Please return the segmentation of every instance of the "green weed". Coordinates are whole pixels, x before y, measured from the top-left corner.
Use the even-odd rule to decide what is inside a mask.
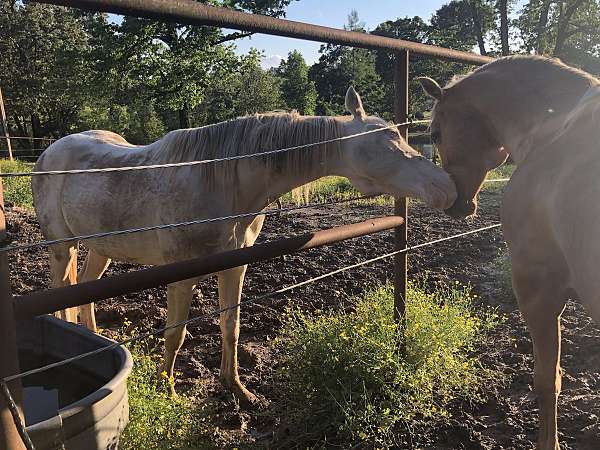
[[[406,323],[403,337],[393,318],[393,291],[389,285],[375,289],[354,301],[351,313],[330,312],[306,313],[296,308],[288,312],[282,334],[276,341],[283,356],[283,367],[278,375],[277,394],[271,412],[292,428],[296,446],[304,447],[308,444],[323,447],[333,442],[342,446],[366,445],[370,448],[387,448],[397,446],[398,428],[411,423],[443,420],[450,416],[449,403],[456,400],[477,401],[482,399],[481,384],[497,376],[481,365],[472,353],[499,319],[492,313],[475,314],[472,307],[473,297],[469,288],[456,285],[449,288],[441,286],[433,293],[426,292],[422,284],[411,284],[406,307]]]
[[[5,178],[2,180],[4,195],[4,200],[7,205],[12,205],[27,208],[33,208],[33,200],[31,186],[31,179],[28,177],[15,177],[13,178]],[[13,172],[29,172],[33,169],[33,165],[29,163],[25,163],[17,160],[11,161],[7,159],[0,159],[0,170],[2,173]]]
[[[122,435],[119,448],[123,450],[138,450],[203,449],[216,448],[208,440],[209,431],[207,423],[210,411],[207,405],[201,403],[192,396],[182,395],[172,398],[168,392],[168,385],[174,381],[168,378],[165,372],[158,374],[161,356],[151,345],[163,340],[151,339],[147,342],[138,342],[128,345],[134,361],[133,369],[128,381],[128,390],[130,413],[129,422]],[[120,333],[119,339],[136,334],[136,329]],[[126,321],[123,330],[130,330],[131,322]]]

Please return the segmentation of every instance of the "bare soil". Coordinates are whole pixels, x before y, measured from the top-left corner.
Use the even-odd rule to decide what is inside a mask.
[[[458,449],[531,449],[535,442],[537,409],[532,389],[532,369],[531,342],[511,291],[506,286],[505,273],[494,265],[504,248],[501,230],[495,229],[415,251],[409,258],[411,276],[428,273],[428,281],[471,283],[482,305],[496,308],[507,320],[493,331],[491,343],[479,351],[478,357],[487,365],[506,375],[506,381],[483,387],[489,399],[480,405],[457,404],[453,408],[453,417],[447,422],[426,428],[416,428],[411,439],[415,448]],[[259,303],[249,305],[242,310],[240,365],[242,380],[252,390],[267,400],[274,394],[270,381],[276,358],[270,342],[281,326],[281,313],[286,305],[293,304],[307,310],[345,307],[350,297],[392,277],[392,261],[382,261]],[[600,449],[600,332],[577,302],[570,302],[564,314],[563,353],[562,362],[565,373],[559,409],[559,425],[564,449]],[[191,326],[177,363],[179,374],[178,390],[183,391],[199,386],[214,405],[215,445],[227,448],[254,443],[257,448],[271,447],[277,425],[264,420],[259,413],[239,410],[231,397],[222,390],[218,381],[220,358],[220,336],[217,318],[211,318]],[[248,271],[243,298],[248,298],[393,250],[393,237],[391,231],[373,235],[252,266]],[[268,219],[259,242],[286,236],[391,214],[391,206],[369,205],[334,205]],[[498,222],[499,190],[489,190],[482,194],[479,216],[467,223],[452,220],[415,202],[410,207],[409,244],[415,244]],[[151,289],[143,292],[112,299],[97,305],[97,317],[102,328],[118,329],[126,317],[139,327],[162,327],[166,318],[166,289]],[[11,254],[10,259],[13,291],[17,294],[49,288],[47,253],[43,248]],[[34,214],[18,208],[10,208],[8,212],[9,236],[14,244],[42,240]],[[199,288],[192,306],[191,316],[200,315],[214,310],[218,305],[215,280],[207,280]],[[106,276],[125,272],[136,268],[130,264],[113,263]]]

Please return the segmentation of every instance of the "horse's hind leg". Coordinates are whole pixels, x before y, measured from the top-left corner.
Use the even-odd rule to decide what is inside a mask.
[[[84,263],[84,266],[81,272],[78,276],[78,282],[80,283],[99,279],[104,273],[112,260],[103,256],[90,249]],[[93,332],[97,331],[94,309],[94,303],[90,303],[79,307],[80,320],[83,325]]]
[[[68,285],[76,284],[77,280],[77,244],[56,244],[50,247],[50,261],[51,283],[53,288],[62,287]],[[68,309],[57,312],[57,316],[62,319],[71,322],[77,323],[77,308],[66,308]]]
[[[247,406],[258,402],[256,396],[246,389],[242,384],[239,377],[238,368],[238,344],[240,329],[240,308],[235,306],[240,302],[245,273],[247,266],[243,266],[219,272],[218,277],[219,305],[221,309],[232,308],[225,311],[220,314],[220,325],[222,336],[222,353],[220,373],[220,379],[222,384],[229,389]]]
[[[560,352],[561,346],[560,317],[566,303],[567,293],[563,282],[564,272],[550,268],[548,261],[539,264],[521,263],[513,257],[513,287],[518,300],[520,309],[525,319],[532,338],[535,362],[534,367],[534,383],[539,405],[539,430],[537,446],[538,450],[555,450],[559,449],[557,430],[557,403],[561,388]]]
[[[220,379],[224,386],[230,389],[244,403],[248,406],[257,403],[258,398],[242,385],[238,371],[238,344],[240,329],[240,308],[234,306],[240,303],[245,274],[247,266],[241,266],[218,273],[219,293],[219,304],[221,309],[232,308],[220,314],[220,326],[222,334],[222,353]],[[246,230],[244,237],[244,246],[248,247],[253,245],[261,230],[265,220],[264,216],[257,216]]]

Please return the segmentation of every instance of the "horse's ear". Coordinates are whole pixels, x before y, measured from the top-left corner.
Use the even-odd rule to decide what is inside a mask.
[[[362,101],[360,97],[356,91],[355,91],[354,87],[350,86],[347,91],[345,99],[345,106],[348,112],[349,112],[353,115],[355,119],[363,120],[366,116],[366,113],[363,107]]]
[[[436,81],[431,78],[427,77],[419,77],[415,79],[421,84],[421,85],[425,92],[430,96],[438,101],[442,99],[444,91]]]

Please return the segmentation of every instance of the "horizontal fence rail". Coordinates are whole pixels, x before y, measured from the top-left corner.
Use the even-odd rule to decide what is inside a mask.
[[[0,252],[0,285],[0,300],[20,318],[29,317],[170,283],[213,273],[230,268],[320,246],[393,228],[401,234],[406,232],[407,209],[396,207],[397,215],[288,238],[183,262],[174,263],[71,286],[33,293],[13,298],[10,291],[7,257],[6,252]],[[395,116],[397,122],[405,122],[408,116],[408,81],[410,53],[467,64],[483,65],[492,61],[490,57],[397,39],[308,24],[215,7],[189,0],[32,0],[41,3],[78,7],[94,11],[108,12],[193,25],[209,25],[348,46],[393,52],[397,64],[395,80]],[[22,404],[19,379],[28,373],[17,373],[14,367],[18,362],[15,345],[4,331],[15,325],[10,311],[0,316],[3,344],[0,348],[0,377],[3,389],[8,381],[15,383],[11,386],[15,399],[10,399],[10,392],[3,403],[0,395],[0,449],[21,450],[24,444],[18,437],[16,431],[24,431],[24,425],[19,408]],[[415,249],[500,227],[500,223],[413,246],[407,246],[406,241],[396,240],[394,251],[374,258],[334,270],[318,276],[239,303],[227,309],[234,309],[243,304],[269,297],[383,259],[405,254]],[[405,294],[402,286],[406,280],[406,259],[403,266],[395,262],[395,293]],[[108,171],[141,170],[149,167],[56,171],[52,174],[90,173]],[[51,173],[26,173],[0,174],[0,182],[2,177],[47,175]],[[8,421],[6,402],[12,405],[11,413],[17,428]],[[166,330],[162,329],[134,337],[142,339]],[[22,139],[52,142],[51,138],[24,138]],[[222,160],[187,163],[182,165],[205,164]],[[405,199],[396,199],[398,205],[406,205]],[[157,167],[176,167],[180,164],[154,166]],[[404,136],[407,123],[399,130]],[[184,322],[189,323],[199,320],[201,316]],[[29,449],[26,432],[23,439]],[[218,314],[224,310],[213,311],[210,315]],[[3,219],[3,208],[0,208],[0,219]],[[91,355],[85,354],[74,358],[78,359]],[[242,158],[222,158],[223,161]],[[263,154],[291,150],[284,149]],[[34,371],[46,370],[48,366]],[[4,432],[7,440],[1,439]],[[54,364],[62,365],[64,361]]]
[[[92,10],[194,25],[209,25],[300,39],[379,50],[398,51],[406,50],[413,53],[461,63],[478,64],[485,64],[492,61],[490,57],[414,42],[304,23],[210,6],[191,0],[33,0],[43,3],[75,7]]]
[[[52,142],[58,140],[55,138],[33,137],[23,136],[12,136],[12,135],[8,137],[4,136],[0,136],[0,139],[9,140],[35,140],[48,141]]]
[[[112,277],[15,297],[13,304],[16,318],[26,318],[49,313],[65,308],[87,304],[93,299],[97,301],[121,295],[206,275],[251,263],[263,261],[287,254],[315,248],[397,227],[403,223],[404,219],[396,216],[389,216],[320,231],[211,255],[207,257],[172,263],[140,270]]]
[[[490,225],[408,247],[355,263],[302,281],[250,299],[243,300],[236,304],[216,310],[212,312],[191,318],[157,329],[128,338],[105,347],[81,354],[37,368],[6,377],[2,379],[3,383],[10,382],[85,358],[134,342],[139,341],[171,329],[197,322],[203,319],[215,316],[227,311],[239,308],[243,305],[257,302],[327,278],[367,265],[418,249],[435,245],[444,242],[498,228],[501,224]]]

